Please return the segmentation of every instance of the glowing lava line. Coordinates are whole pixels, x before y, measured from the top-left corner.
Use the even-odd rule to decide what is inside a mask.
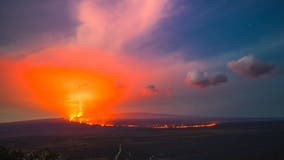
[[[107,124],[106,122],[102,123],[93,123],[89,121],[84,121],[72,120],[68,120],[71,122],[75,122],[84,123],[84,124],[97,126],[104,127],[118,127],[135,128],[147,128],[164,129],[179,129],[196,128],[204,128],[217,126],[217,123],[215,122],[213,122],[202,124],[187,125],[181,124],[159,124],[147,125],[129,124],[117,124],[109,122]]]

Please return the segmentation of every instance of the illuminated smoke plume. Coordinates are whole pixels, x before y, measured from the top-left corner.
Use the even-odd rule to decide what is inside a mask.
[[[165,10],[170,2],[165,0],[147,0],[139,1],[125,0],[112,4],[104,5],[98,1],[89,1],[78,1],[78,10],[74,11],[80,23],[76,30],[76,35],[73,39],[51,45],[45,45],[46,47],[38,49],[31,48],[32,54],[27,53],[23,54],[21,50],[17,50],[12,53],[8,53],[0,59],[1,78],[0,89],[1,100],[12,102],[18,105],[22,104],[40,107],[47,110],[74,121],[93,123],[104,123],[104,120],[112,116],[111,112],[114,107],[129,101],[135,103],[141,87],[145,86],[145,81],[164,82],[164,79],[170,80],[175,80],[175,75],[189,68],[193,68],[201,64],[194,62],[189,62],[169,56],[157,57],[154,56],[143,60],[124,52],[124,45],[144,34],[154,29],[166,14]],[[161,91],[154,85],[149,85],[143,88],[147,94],[157,94]]]

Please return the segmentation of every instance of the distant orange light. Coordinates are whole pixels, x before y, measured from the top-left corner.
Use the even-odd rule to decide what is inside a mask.
[[[189,125],[178,125],[174,127],[176,128],[198,128],[209,127],[213,127],[217,125],[217,123],[213,122],[211,123],[203,124]]]

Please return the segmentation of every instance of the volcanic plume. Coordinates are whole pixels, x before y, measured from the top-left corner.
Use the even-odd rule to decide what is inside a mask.
[[[10,100],[18,104],[25,104],[47,110],[72,121],[88,123],[104,123],[108,118],[113,118],[113,114],[112,110],[117,106],[121,105],[126,102],[129,103],[140,101],[141,88],[149,84],[160,83],[159,86],[165,84],[164,79],[170,80],[173,75],[185,70],[189,67],[195,65],[178,59],[173,56],[165,56],[162,58],[151,58],[143,59],[133,56],[125,51],[124,46],[129,43],[134,39],[152,30],[167,12],[164,11],[169,1],[129,1],[125,0],[113,6],[113,10],[95,1],[86,1],[78,2],[77,18],[80,22],[76,30],[76,37],[62,42],[48,44],[46,47],[35,50],[31,47],[32,53],[25,50],[14,50],[13,53],[6,54],[0,58],[1,77],[1,88],[4,88],[0,92],[5,101]],[[114,14],[118,11],[121,11],[121,16]],[[141,26],[133,29],[128,26]],[[155,90],[155,93],[161,93]]]

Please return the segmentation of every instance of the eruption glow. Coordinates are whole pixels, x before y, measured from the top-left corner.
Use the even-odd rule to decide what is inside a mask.
[[[27,53],[21,50],[16,51],[0,58],[1,88],[0,93],[0,97],[7,101],[15,103],[17,107],[22,106],[34,106],[43,108],[67,119],[71,121],[90,124],[106,125],[111,126],[107,121],[114,118],[112,110],[117,106],[125,106],[125,104],[131,106],[138,106],[139,102],[151,97],[158,97],[162,91],[153,86],[149,88],[148,84],[157,83],[166,86],[165,81],[172,82],[176,74],[183,74],[187,69],[201,65],[195,62],[186,62],[173,56],[164,56],[161,58],[154,58],[155,56],[145,59],[138,58],[123,50],[123,47],[134,39],[153,29],[165,14],[165,9],[169,2],[165,0],[155,1],[150,0],[138,1],[132,1],[126,0],[114,5],[111,9],[103,5],[97,1],[80,1],[76,11],[78,20],[82,23],[76,27],[76,36],[74,39],[39,49],[31,48],[32,53]],[[143,86],[148,86],[146,91],[144,87],[145,94],[142,98],[139,92]],[[138,26],[134,30],[133,26]]]
[[[28,77],[31,86],[33,95],[35,100],[36,99],[43,104],[40,105],[45,106],[49,109],[61,110],[64,117],[72,121],[84,123],[103,123],[103,121],[109,118],[110,114],[109,107],[110,109],[111,104],[115,102],[115,99],[119,97],[118,93],[119,89],[116,87],[115,83],[111,78],[96,74],[93,74],[89,72],[71,69],[59,68],[39,68],[29,72]],[[55,106],[53,108],[51,104]]]

